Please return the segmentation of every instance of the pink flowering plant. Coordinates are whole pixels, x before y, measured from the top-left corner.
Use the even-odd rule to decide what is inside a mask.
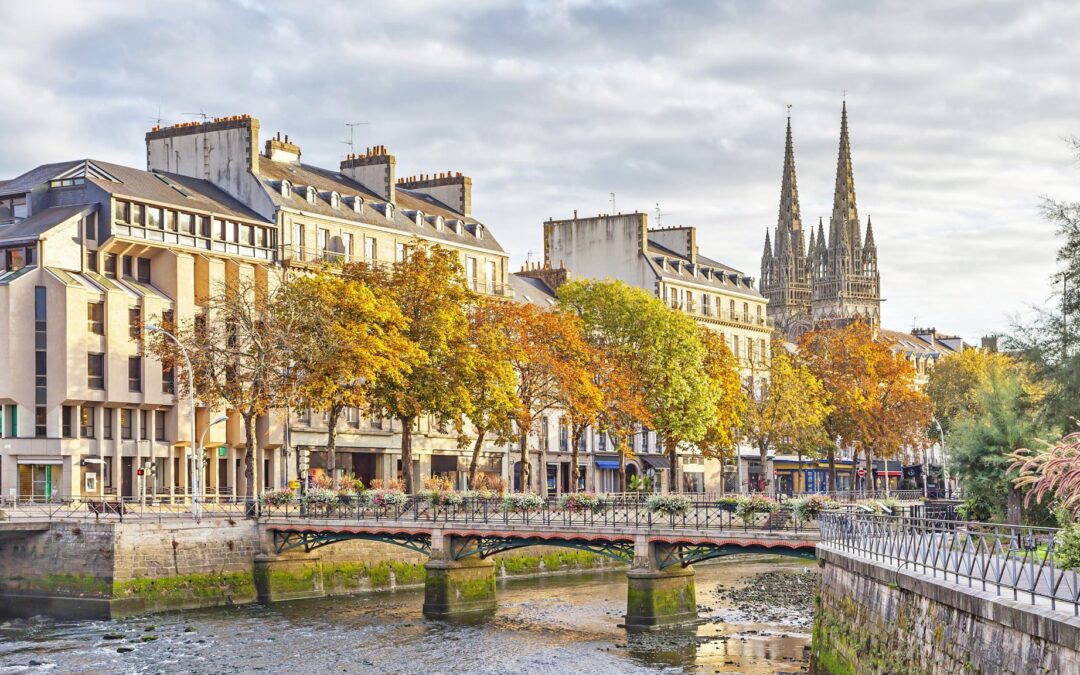
[[[572,493],[563,495],[560,499],[560,507],[565,510],[575,514],[580,513],[592,513],[599,512],[603,507],[603,501],[596,495],[589,492],[582,492],[578,493]]]

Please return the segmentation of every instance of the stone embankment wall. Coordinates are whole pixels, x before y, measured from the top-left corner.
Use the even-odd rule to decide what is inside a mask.
[[[296,552],[276,556],[257,524],[250,520],[216,519],[196,523],[187,521],[104,523],[52,523],[47,531],[0,537],[0,614],[17,615],[45,614],[60,617],[105,617],[155,611],[251,603],[258,599],[275,600],[384,590],[424,584],[426,556],[395,545],[361,541],[346,541],[326,546],[310,553]],[[590,553],[562,548],[532,547],[495,555],[497,573],[504,576],[561,573],[616,566],[616,562]]]
[[[816,604],[810,672],[837,675],[853,673],[995,673],[1080,675],[1080,620],[1069,613],[1034,606],[961,585],[843,555],[819,545],[818,556],[822,574]]]

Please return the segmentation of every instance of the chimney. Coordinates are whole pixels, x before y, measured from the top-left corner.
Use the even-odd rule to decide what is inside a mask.
[[[549,287],[554,292],[562,285],[568,281],[568,271],[564,268],[553,268],[548,264],[541,265],[531,265],[524,271],[517,273],[517,276],[536,279],[541,281]]]
[[[216,118],[211,121],[182,123],[163,128],[157,127],[145,134],[148,170],[167,172],[207,180],[243,202],[252,189],[251,174],[258,174],[258,150],[259,120],[245,114]]]
[[[395,203],[395,174],[396,158],[388,152],[385,146],[380,145],[366,149],[365,154],[348,156],[340,164],[341,173],[371,190],[391,203]]]
[[[459,172],[452,172],[448,172],[430,175],[424,174],[418,177],[404,178],[396,182],[398,187],[426,194],[440,201],[465,217],[471,217],[471,178]]]
[[[275,137],[266,141],[264,155],[272,161],[293,164],[300,164],[301,151],[299,146],[290,142],[287,134],[283,140],[279,131]]]

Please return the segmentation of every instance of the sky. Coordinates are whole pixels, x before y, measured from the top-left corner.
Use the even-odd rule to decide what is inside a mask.
[[[970,339],[1007,329],[1014,317],[1054,302],[1049,278],[1055,268],[1055,228],[1039,216],[1042,197],[1080,200],[1080,168],[1064,139],[1080,132],[1080,92],[1075,75],[1080,58],[1080,2],[997,1],[873,2],[516,1],[302,2],[213,1],[35,2],[0,0],[0,143],[0,178],[10,178],[42,163],[87,157],[145,167],[144,133],[161,117],[168,124],[246,112],[260,119],[264,140],[278,130],[300,145],[305,163],[335,168],[346,151],[351,122],[357,149],[381,143],[397,156],[398,176],[458,170],[473,178],[473,210],[511,254],[513,266],[542,259],[542,221],[612,211],[648,213],[654,227],[659,203],[662,225],[695,225],[701,253],[759,277],[764,234],[777,220],[787,104],[791,109],[803,224],[831,214],[842,99],[847,96],[859,214],[873,219],[882,279],[884,325],[900,331],[926,325]]]

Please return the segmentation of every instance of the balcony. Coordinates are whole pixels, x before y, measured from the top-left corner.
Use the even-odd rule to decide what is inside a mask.
[[[732,324],[742,327],[748,327],[771,331],[774,325],[772,320],[765,316],[751,315],[747,313],[724,311],[716,311],[711,305],[701,305],[695,302],[689,302],[682,305],[678,308],[698,320],[713,323],[730,325]]]
[[[511,288],[508,284],[503,284],[484,279],[474,278],[470,278],[466,280],[468,288],[476,292],[499,297],[513,297],[513,292]]]
[[[242,256],[268,261],[276,261],[275,249],[269,247],[233,242],[186,232],[180,232],[116,221],[111,228],[113,236],[160,243],[169,246],[178,246],[205,251],[210,251]]]

